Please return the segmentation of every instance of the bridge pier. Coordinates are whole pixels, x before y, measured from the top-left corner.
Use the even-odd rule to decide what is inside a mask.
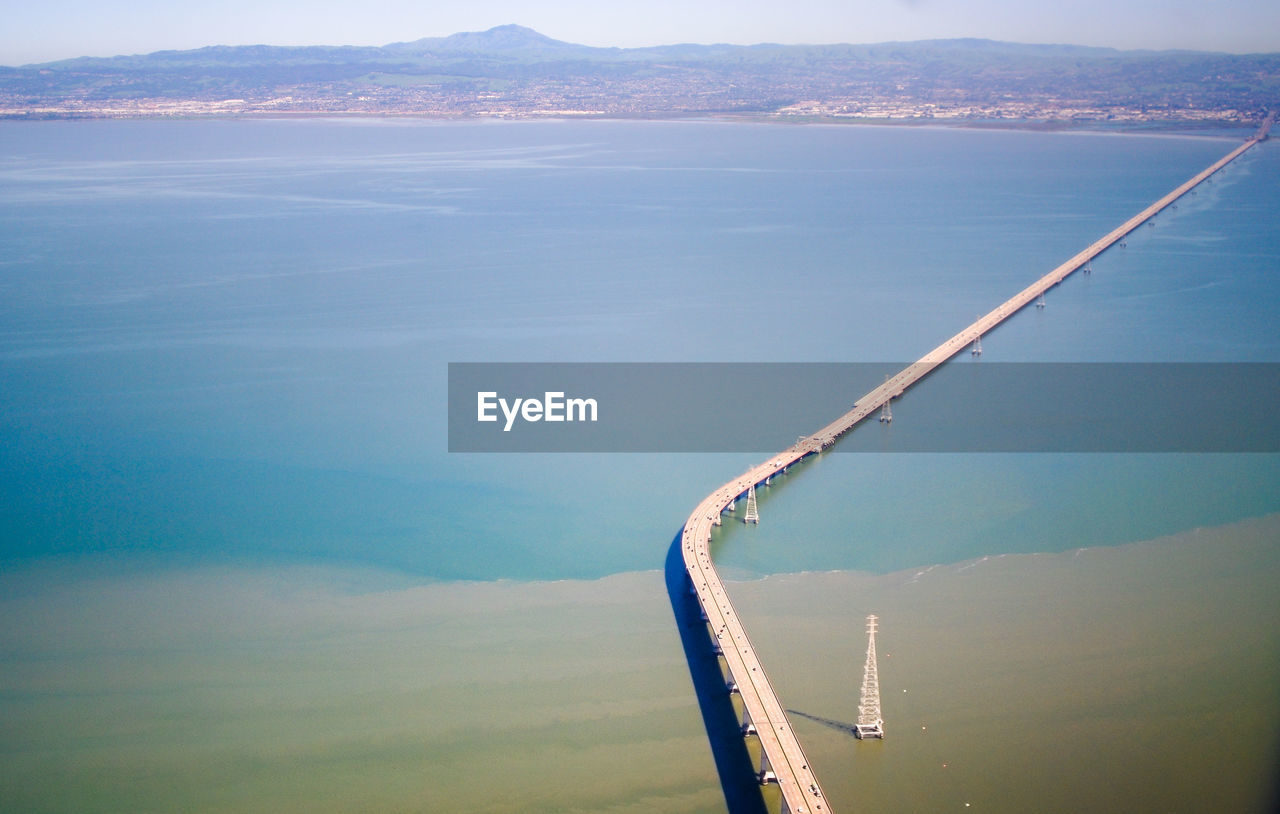
[[[778,779],[770,764],[767,754],[762,749],[761,753],[760,768],[758,774],[759,781],[762,786],[772,783],[778,783]]]

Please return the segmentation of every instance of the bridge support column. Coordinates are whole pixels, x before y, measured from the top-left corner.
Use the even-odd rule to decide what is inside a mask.
[[[761,749],[760,768],[757,776],[761,785],[765,785],[777,782],[777,777],[772,769],[767,756]]]

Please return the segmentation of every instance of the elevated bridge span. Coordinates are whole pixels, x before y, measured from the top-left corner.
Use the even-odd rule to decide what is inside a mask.
[[[1066,278],[1267,137],[1275,117],[1273,112],[1254,136],[1045,275],[857,400],[852,409],[817,431],[724,484],[702,500],[687,519],[682,532],[682,555],[691,589],[695,593],[716,646],[729,670],[726,691],[740,695],[744,713],[744,735],[760,738],[762,782],[776,782],[781,790],[783,812],[799,814],[831,811],[813,769],[794,732],[776,692],[710,557],[711,530],[722,523],[722,515],[753,487],[765,484],[808,456],[818,454],[867,417],[876,412],[935,369]],[[814,670],[826,666],[815,658]]]

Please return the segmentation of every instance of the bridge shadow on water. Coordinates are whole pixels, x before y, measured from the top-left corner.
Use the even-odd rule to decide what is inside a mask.
[[[741,731],[741,724],[730,694],[706,624],[701,617],[698,601],[690,592],[681,549],[682,532],[678,532],[669,548],[664,569],[666,586],[701,713],[728,810],[732,814],[766,814],[766,808],[752,759]]]

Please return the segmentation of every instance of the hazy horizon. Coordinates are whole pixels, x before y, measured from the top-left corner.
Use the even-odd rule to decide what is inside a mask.
[[[1032,47],[1057,48],[1084,48],[1114,51],[1118,53],[1193,53],[1247,55],[1251,53],[1279,53],[1280,49],[1255,52],[1186,48],[1127,48],[1071,42],[1025,41],[972,36],[938,37],[871,41],[787,42],[768,41],[752,42],[670,42],[636,46],[595,45],[551,36],[538,29],[516,23],[510,23],[481,30],[463,31],[376,43],[322,42],[281,44],[268,42],[211,43],[183,48],[161,48],[156,50],[121,53],[84,54],[39,62],[3,66],[19,68],[78,59],[108,59],[150,55],[160,53],[194,51],[210,48],[262,47],[269,48],[379,48],[431,39],[443,40],[456,35],[481,34],[503,28],[520,28],[562,43],[605,49],[632,50],[680,46],[719,47],[723,46],[748,48],[762,46],[830,47],[845,46],[866,47],[885,46],[903,43],[950,42],[987,42]]]
[[[484,30],[503,25],[521,25],[557,40],[590,46],[628,48],[680,44],[872,44],[884,42],[976,38],[1028,44],[1054,44],[1138,50],[1186,50],[1232,53],[1274,53],[1274,33],[1280,30],[1280,7],[1254,0],[1229,0],[1209,7],[1186,0],[1164,0],[1156,10],[1138,0],[1092,1],[1061,8],[999,0],[984,0],[958,8],[932,0],[898,0],[892,3],[835,3],[828,0],[803,0],[783,8],[758,0],[746,3],[704,2],[692,6],[664,0],[641,8],[607,8],[572,0],[534,5],[504,0],[426,7],[399,0],[375,0],[360,7],[358,16],[340,2],[300,3],[296,0],[233,1],[216,7],[171,6],[151,0],[59,1],[14,9],[0,43],[0,65],[15,67],[82,57],[107,57],[216,46],[260,45],[281,46],[325,45],[366,47]]]

